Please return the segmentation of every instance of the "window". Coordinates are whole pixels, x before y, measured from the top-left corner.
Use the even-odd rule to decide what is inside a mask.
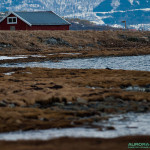
[[[17,24],[17,17],[8,17],[7,20],[7,24]]]

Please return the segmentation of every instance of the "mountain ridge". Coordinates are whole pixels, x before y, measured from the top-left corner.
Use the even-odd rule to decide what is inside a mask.
[[[126,20],[128,22],[128,26],[135,26],[139,27],[139,24],[149,26],[145,28],[150,30],[150,1],[148,0],[96,0],[92,3],[91,0],[48,0],[44,1],[40,0],[19,0],[21,1],[15,0],[1,0],[0,11],[32,11],[45,10],[47,11],[51,10],[57,13],[58,15],[63,16],[69,18],[73,18],[86,19],[93,22],[98,24],[102,24],[115,25],[122,26],[121,22],[122,20]]]

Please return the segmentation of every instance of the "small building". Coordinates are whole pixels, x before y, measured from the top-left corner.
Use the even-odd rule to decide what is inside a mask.
[[[69,30],[70,23],[53,12],[51,11],[36,11],[34,12],[10,12],[4,17],[0,20],[0,30]]]

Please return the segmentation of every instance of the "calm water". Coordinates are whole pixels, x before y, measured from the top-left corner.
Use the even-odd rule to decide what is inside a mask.
[[[73,59],[66,60],[62,60],[59,62],[46,61],[44,62],[36,62],[22,63],[4,64],[0,65],[0,67],[36,67],[53,68],[58,68],[56,69],[66,68],[71,69],[69,68],[76,69],[91,69],[89,68],[98,69],[103,69],[107,68],[116,69],[131,70],[135,70],[150,71],[150,55],[146,55],[142,56],[131,56],[113,57],[105,57],[91,58]]]
[[[23,131],[16,132],[13,132],[0,134],[0,140],[8,140],[12,141],[21,140],[32,140],[36,139],[45,140],[63,137],[92,137],[107,138],[111,138],[123,136],[132,135],[150,135],[150,127],[149,129],[150,121],[150,113],[145,114],[137,113],[126,113],[128,114],[117,115],[111,116],[111,117],[108,121],[104,121],[93,124],[102,127],[103,130],[101,131],[97,129],[89,128],[76,128],[56,129],[42,130],[30,131],[21,132]],[[106,130],[106,127],[110,127],[110,126],[115,128],[115,130]]]

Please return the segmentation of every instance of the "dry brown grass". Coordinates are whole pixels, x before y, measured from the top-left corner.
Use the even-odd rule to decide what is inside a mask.
[[[73,69],[55,69],[33,68],[0,68],[0,132],[13,131],[21,129],[22,130],[38,129],[57,128],[66,127],[81,126],[85,123],[89,123],[95,121],[95,115],[97,120],[101,120],[102,119],[100,114],[104,112],[109,114],[112,113],[116,113],[132,111],[139,111],[141,107],[149,110],[150,92],[126,91],[120,87],[136,86],[134,85],[143,87],[150,84],[150,72],[138,71],[110,70],[105,69],[99,70],[91,69],[87,70],[83,69],[79,70]],[[100,103],[99,107],[87,107],[91,103],[96,103]],[[122,103],[128,103],[124,107],[120,107],[118,101],[122,101]],[[15,72],[10,76],[2,74],[8,72]],[[69,103],[73,104],[70,109],[66,109]],[[83,118],[91,116],[94,116],[90,118]],[[95,89],[91,88],[93,87],[98,87]],[[86,109],[82,109],[86,105]],[[107,107],[109,104],[111,108]],[[99,116],[97,119],[97,115]]]
[[[127,150],[128,148],[128,144],[131,143],[149,143],[150,138],[148,137],[150,136],[129,136],[125,137],[121,137],[112,139],[92,138],[65,138],[55,139],[47,141],[23,141],[11,142],[1,141],[0,144],[1,149],[10,150],[28,150],[26,149],[35,150],[76,150],[111,150],[109,149],[118,150]]]
[[[1,86],[1,91],[0,95],[2,100],[4,99],[10,102],[14,102],[19,106],[28,106],[33,104],[38,101],[45,101],[50,103],[52,97],[58,97],[58,102],[62,100],[63,97],[67,99],[67,101],[71,101],[78,97],[82,97],[87,100],[103,99],[109,96],[119,97],[123,99],[132,100],[142,100],[146,99],[146,100],[150,101],[150,93],[143,92],[133,91],[128,92],[121,89],[122,87],[135,86],[143,87],[150,84],[150,76],[149,72],[136,71],[114,70],[98,70],[92,69],[88,70],[60,69],[62,70],[56,69],[28,68],[24,69],[14,68],[1,68],[0,72],[2,77],[0,78]],[[2,72],[16,72],[10,76],[3,75]],[[93,90],[86,87],[98,87],[98,89]],[[90,96],[92,93],[97,93],[93,96]],[[58,90],[57,88],[58,85]]]
[[[1,51],[0,54],[7,54],[11,55],[16,54],[42,53],[68,52],[68,51],[85,53],[84,56],[92,56],[113,55],[130,55],[149,54],[150,52],[150,32],[144,32],[114,31],[13,31],[15,32],[7,31],[0,31],[0,43],[8,43],[14,46],[10,48],[4,48],[4,51]],[[66,41],[72,45],[72,47],[56,45],[54,46],[47,45],[40,41],[50,37],[59,38],[60,38]]]

